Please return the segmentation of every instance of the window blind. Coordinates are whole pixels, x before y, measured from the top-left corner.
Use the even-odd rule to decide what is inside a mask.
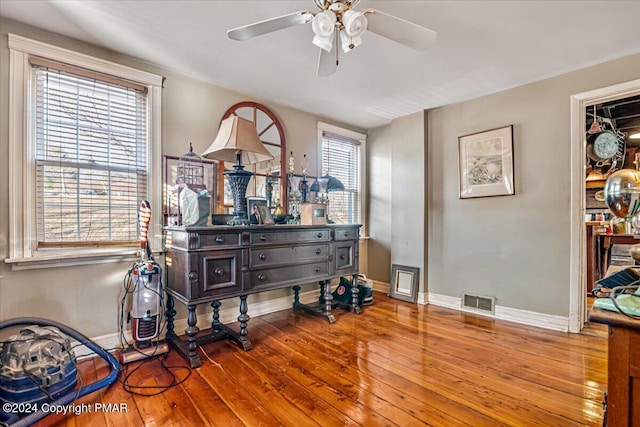
[[[359,141],[328,132],[322,131],[322,174],[328,174],[340,180],[345,187],[344,191],[329,191],[329,202],[328,215],[331,220],[339,224],[356,224],[361,223],[360,210],[361,203],[360,148]]]
[[[147,199],[147,178],[148,122],[146,93],[128,85],[96,78],[90,74],[75,73],[67,67],[61,69],[33,64],[35,83],[36,199],[38,247],[78,246],[91,245],[102,246],[135,242],[138,238],[137,210],[141,200]]]

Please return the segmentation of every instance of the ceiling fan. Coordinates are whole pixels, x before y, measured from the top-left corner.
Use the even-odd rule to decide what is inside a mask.
[[[314,35],[312,43],[320,48],[320,53],[317,72],[318,76],[328,76],[336,72],[339,60],[339,45],[341,45],[343,52],[347,53],[362,43],[362,34],[367,30],[403,45],[418,50],[423,50],[436,40],[437,33],[419,25],[374,9],[366,9],[362,13],[353,9],[361,0],[313,0],[320,11],[315,13],[308,11],[300,11],[232,29],[226,32],[229,38],[240,41],[294,26],[311,22]],[[335,51],[335,57],[331,54]]]

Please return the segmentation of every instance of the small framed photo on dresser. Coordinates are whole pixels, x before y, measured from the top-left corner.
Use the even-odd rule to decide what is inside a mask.
[[[259,203],[258,205],[257,203],[257,208],[260,214],[261,219],[261,223],[265,225],[274,225],[275,221],[271,213],[269,207],[265,204],[267,203]]]
[[[247,198],[247,216],[250,224],[263,224],[263,218],[262,214],[258,208],[262,205],[266,206],[266,198],[262,197],[256,197],[252,196]]]

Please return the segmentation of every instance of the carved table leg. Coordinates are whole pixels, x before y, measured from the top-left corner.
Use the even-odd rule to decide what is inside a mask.
[[[301,289],[301,287],[297,285],[296,285],[292,288],[294,292],[294,302],[293,304],[294,308],[299,305],[300,305],[299,293]]]
[[[320,282],[324,284],[324,301],[325,299],[324,315],[329,321],[330,323],[334,323],[336,320],[331,312],[332,304],[333,297],[331,291],[331,280],[325,280],[324,282]]]
[[[361,309],[358,303],[359,291],[357,284],[357,275],[353,275],[352,277],[351,288],[352,298],[351,311],[354,313],[359,314],[361,313]]]
[[[167,295],[167,302],[165,314],[167,319],[167,335],[175,335],[174,328],[174,318],[177,313],[174,308],[175,306],[174,299],[171,295]]]
[[[211,303],[211,305],[213,309],[213,315],[212,320],[211,329],[215,331],[219,331],[221,329],[220,326],[221,325],[220,320],[220,315],[219,311],[220,311],[221,302],[216,300]]]
[[[247,313],[248,309],[247,302],[247,296],[243,294],[240,298],[240,303],[239,308],[240,314],[237,319],[240,323],[239,336],[239,343],[243,348],[244,350],[248,350],[252,348],[251,344],[247,337],[248,333],[247,328],[250,317]]]
[[[197,367],[201,366],[201,361],[197,353],[197,335],[199,331],[197,324],[196,305],[188,305],[188,313],[187,320],[188,326],[185,331],[185,332],[188,337],[188,356],[190,363],[192,367]]]

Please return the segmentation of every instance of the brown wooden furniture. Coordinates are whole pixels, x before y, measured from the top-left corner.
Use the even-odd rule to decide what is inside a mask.
[[[589,321],[609,325],[608,352],[608,384],[607,411],[605,415],[607,419],[609,427],[640,427],[640,320],[635,320],[616,312],[592,308],[589,314]]]
[[[294,293],[293,307],[311,314],[323,316],[331,323],[336,321],[331,312],[332,299],[330,280],[337,277],[351,275],[353,285],[351,310],[359,314],[358,291],[355,277],[358,273],[358,253],[359,225],[329,225],[317,226],[287,225],[265,226],[256,225],[243,227],[222,226],[210,227],[166,227],[167,315],[167,341],[189,360],[192,367],[200,367],[201,361],[196,351],[198,345],[227,338],[234,341],[246,351],[253,347],[247,336],[248,315],[247,295],[287,287],[293,287]],[[220,300],[240,297],[238,321],[240,325],[238,334],[219,321]],[[325,304],[315,307],[299,303],[299,285],[319,281]],[[185,304],[188,309],[186,341],[176,335],[174,331],[174,298]],[[210,303],[213,308],[213,319],[210,332],[203,336],[197,336],[200,330],[197,326],[196,306],[203,303]]]
[[[598,236],[600,247],[602,251],[601,258],[601,269],[600,271],[602,276],[606,275],[608,267],[609,261],[609,251],[612,245],[617,244],[636,244],[640,243],[640,239],[635,238],[633,234],[599,234]]]
[[[591,221],[586,223],[585,230],[586,228],[586,255],[587,265],[586,278],[587,294],[590,295],[592,290],[595,286],[596,281],[601,278],[600,263],[599,251],[597,237],[598,233],[597,230],[602,227],[602,222]]]

